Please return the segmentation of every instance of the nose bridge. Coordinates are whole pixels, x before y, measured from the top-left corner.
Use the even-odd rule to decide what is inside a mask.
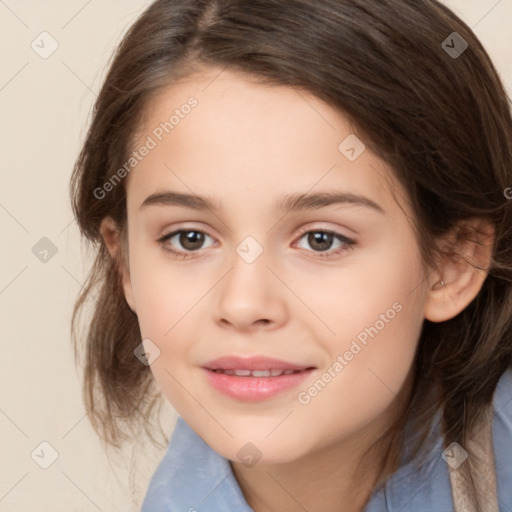
[[[267,267],[270,253],[265,249],[263,244],[258,241],[254,235],[247,235],[234,248],[234,253],[230,259],[231,270],[227,276],[228,288],[234,288],[235,293],[242,299],[251,289],[250,297],[255,300],[260,293],[270,284],[268,278],[271,274]]]
[[[262,255],[265,252],[264,247],[254,236],[248,235],[238,244],[235,250],[237,254],[242,261],[248,265],[251,265],[257,261]]]
[[[226,321],[239,327],[248,326],[263,319],[266,323],[279,321],[284,311],[282,290],[279,290],[279,283],[268,268],[270,252],[253,235],[248,235],[235,247],[234,253],[230,259],[230,269],[221,285],[216,306],[216,312],[217,320]]]

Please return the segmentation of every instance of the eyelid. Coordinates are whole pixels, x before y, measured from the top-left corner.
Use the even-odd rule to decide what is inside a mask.
[[[341,256],[344,253],[353,249],[357,246],[358,242],[354,239],[343,234],[336,230],[324,227],[316,227],[309,225],[302,227],[294,238],[293,247],[308,233],[320,232],[329,234],[343,244],[343,246],[335,249],[330,249],[326,251],[313,251],[302,249],[307,253],[312,253],[314,256],[307,256],[314,259],[334,259]],[[196,227],[185,226],[181,225],[176,227],[162,236],[157,241],[163,250],[177,258],[185,260],[190,260],[201,256],[205,249],[199,249],[195,251],[177,250],[171,248],[165,242],[182,232],[193,231],[201,233],[213,239],[216,246],[216,239],[204,229]]]
[[[177,226],[171,230],[165,231],[164,234],[157,239],[157,242],[164,242],[172,238],[178,234],[182,232],[193,231],[203,234],[215,240],[215,238],[205,229],[196,227],[182,226]],[[194,251],[197,252],[199,251]]]
[[[343,244],[343,246],[335,249],[330,249],[326,251],[314,251],[306,250],[307,253],[313,254],[312,259],[334,259],[341,256],[344,253],[355,248],[358,244],[357,240],[352,237],[347,236],[334,229],[322,227],[317,227],[305,226],[300,231],[295,240],[294,245],[298,244],[304,236],[305,234],[318,232],[327,233]]]
[[[341,227],[335,228],[323,226],[313,225],[307,225],[301,228],[300,227],[297,237],[300,237],[309,232],[327,232],[332,234],[341,236],[346,239],[356,241],[357,239],[355,234],[351,229],[345,228],[353,234],[348,235],[341,232],[342,228]]]
[[[209,233],[207,229],[195,226],[189,226],[179,225],[170,229],[166,229],[163,233],[156,241],[161,241],[170,238],[174,235],[182,231],[196,231],[205,234],[213,239],[217,239]],[[348,240],[353,239],[355,235],[346,235],[340,232],[335,229],[322,226],[313,226],[307,225],[300,228],[298,233],[295,237],[295,240],[301,237],[305,234],[311,232],[325,232],[330,233],[334,235],[339,235]]]

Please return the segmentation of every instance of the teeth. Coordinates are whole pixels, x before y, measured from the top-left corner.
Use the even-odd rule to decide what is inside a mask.
[[[233,376],[248,377],[250,376],[255,377],[273,377],[283,375],[288,375],[299,372],[299,370],[283,370],[279,369],[259,370],[237,369],[227,369],[225,370],[219,369],[216,370],[217,373],[222,373]]]
[[[253,370],[252,372],[251,370],[251,375],[255,377],[270,377],[271,375],[271,371],[269,370]]]
[[[239,376],[247,376],[251,375],[251,371],[250,370],[246,370],[242,369],[244,370],[236,370],[234,371],[234,375]]]

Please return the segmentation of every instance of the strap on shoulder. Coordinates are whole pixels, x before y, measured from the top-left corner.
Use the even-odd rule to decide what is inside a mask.
[[[471,490],[462,470],[464,463],[457,466],[448,464],[454,508],[455,512],[499,512],[497,497],[496,477],[492,436],[492,424],[494,409],[492,401],[485,411],[480,422],[473,431],[465,448],[474,465],[472,475],[477,492],[476,496]]]

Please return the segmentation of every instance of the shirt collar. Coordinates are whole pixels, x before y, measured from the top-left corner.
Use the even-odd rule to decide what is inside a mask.
[[[146,496],[142,505],[141,512],[150,512],[167,510],[189,512],[215,512],[233,510],[240,512],[253,512],[245,500],[228,460],[223,457],[207,445],[190,427],[180,416],[171,437],[168,448],[155,473],[150,482]]]

